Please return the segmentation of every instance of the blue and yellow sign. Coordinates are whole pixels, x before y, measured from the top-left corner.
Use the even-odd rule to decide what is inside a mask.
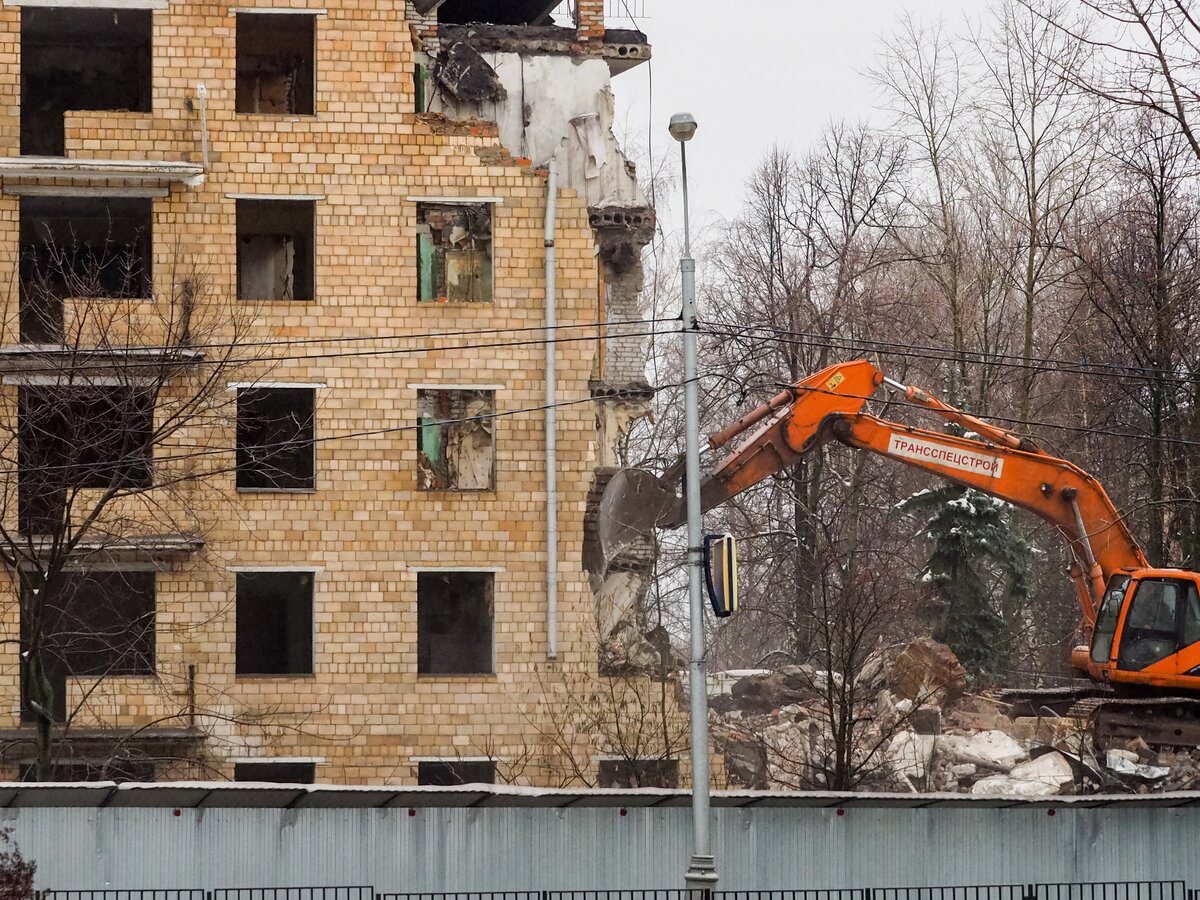
[[[707,587],[712,607],[716,616],[727,617],[737,610],[739,601],[736,543],[735,537],[729,534],[706,536],[704,542],[704,558]]]

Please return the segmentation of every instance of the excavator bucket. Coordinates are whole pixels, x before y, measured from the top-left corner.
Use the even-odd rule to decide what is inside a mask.
[[[649,535],[663,522],[675,517],[682,500],[674,491],[664,485],[656,475],[646,470],[626,467],[617,471],[607,484],[600,500],[598,512],[598,535],[601,551],[607,564],[626,548]]]
[[[857,413],[884,376],[867,360],[857,360],[828,367],[797,382],[723,430],[709,436],[709,447],[717,449],[748,433],[750,437],[701,483],[701,506],[706,511],[766,477],[794,463],[811,444],[823,419],[831,413]],[[600,499],[598,528],[600,548],[607,564],[625,548],[652,533],[655,528],[677,528],[685,522],[681,483],[682,465],[680,460],[660,476],[638,469],[622,469],[613,476]]]

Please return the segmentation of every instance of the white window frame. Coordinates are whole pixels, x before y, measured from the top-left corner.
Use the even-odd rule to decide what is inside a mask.
[[[244,390],[298,389],[311,390],[313,394],[312,462],[313,472],[313,486],[306,488],[237,488],[236,455],[237,450],[235,434],[235,451],[234,484],[236,493],[249,495],[258,494],[314,494],[320,490],[319,469],[317,463],[318,427],[317,415],[318,405],[318,392],[328,386],[323,383],[286,382],[234,382],[227,384],[226,390],[235,392],[235,432],[237,425],[237,392]]]
[[[235,656],[236,660],[237,632],[236,612],[237,604],[237,573],[297,573],[302,572],[311,574],[311,603],[310,607],[311,649],[311,664],[309,673],[293,674],[237,674],[235,661],[234,682],[243,681],[247,683],[267,679],[313,679],[319,674],[318,657],[318,630],[317,615],[319,574],[325,571],[324,566],[300,565],[251,565],[249,566],[229,566],[225,570],[233,575],[234,639]],[[297,758],[290,760],[281,758],[273,761],[312,761],[308,758]],[[264,762],[269,760],[256,758],[243,760],[249,762]]]

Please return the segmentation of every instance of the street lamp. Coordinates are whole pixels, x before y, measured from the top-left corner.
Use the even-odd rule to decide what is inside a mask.
[[[685,491],[688,551],[689,601],[691,643],[689,679],[691,734],[693,840],[692,853],[685,879],[688,889],[711,890],[718,880],[710,838],[709,759],[708,715],[702,586],[703,544],[701,521],[698,389],[698,357],[696,317],[695,262],[691,255],[686,154],[686,144],[694,135],[698,127],[695,119],[689,112],[672,115],[669,128],[672,137],[680,143],[682,167],[683,204],[685,246],[681,266],[682,304],[682,335],[684,354],[685,425]]]

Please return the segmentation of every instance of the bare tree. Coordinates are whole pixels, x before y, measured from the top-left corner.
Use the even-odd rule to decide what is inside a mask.
[[[1192,440],[1200,424],[1195,385],[1197,339],[1200,334],[1200,195],[1197,191],[1197,162],[1183,136],[1170,124],[1143,112],[1110,149],[1111,182],[1091,218],[1084,223],[1077,244],[1080,257],[1079,286],[1090,309],[1089,327],[1078,335],[1080,351],[1130,371],[1129,378],[1089,393],[1089,413],[1112,432],[1145,435],[1150,440],[1109,438],[1102,449],[1095,440],[1090,445],[1098,464],[1112,470],[1112,488],[1136,510],[1151,563],[1162,565],[1170,561],[1194,564],[1200,556],[1194,507],[1197,487],[1195,466],[1180,441]]]
[[[1200,134],[1196,116],[1200,115],[1200,18],[1187,0],[1079,0],[1073,5],[1057,0],[1017,0],[1089,52],[1058,61],[1061,76],[1075,87],[1121,107],[1143,110],[1168,120],[1180,131],[1194,156],[1200,157]]]
[[[36,872],[36,863],[25,860],[13,839],[11,826],[0,829],[0,865],[0,900],[27,900],[35,896],[34,879]]]
[[[221,496],[206,483],[234,465],[229,446],[237,395],[227,389],[233,375],[254,361],[249,331],[255,311],[209,291],[203,274],[180,262],[178,269],[151,280],[144,247],[112,240],[91,244],[47,232],[25,242],[8,320],[21,331],[22,349],[6,359],[10,381],[19,385],[0,396],[0,463],[10,475],[1,482],[0,558],[10,575],[19,629],[22,722],[33,726],[31,778],[54,778],[57,756],[70,755],[80,727],[101,724],[112,738],[88,749],[89,764],[101,775],[130,774],[137,736],[152,726],[144,723],[121,732],[101,711],[113,705],[103,686],[122,674],[159,675],[162,712],[151,716],[156,725],[194,726],[198,715],[194,675],[157,673],[155,662],[154,568],[201,550]],[[274,446],[267,452],[268,461],[288,448]]]
[[[880,61],[872,73],[896,119],[896,127],[910,147],[910,176],[905,194],[905,213],[890,231],[894,240],[934,288],[950,326],[951,364],[947,370],[949,396],[962,403],[972,376],[967,355],[971,325],[968,290],[970,276],[964,226],[966,191],[963,157],[966,150],[963,139],[968,123],[969,103],[965,83],[968,78],[959,44],[940,23],[928,26],[906,15],[893,36],[885,42]]]
[[[977,217],[984,230],[976,242],[981,255],[1000,260],[1001,286],[1015,295],[1019,310],[1019,354],[1024,363],[1018,378],[1017,416],[1027,420],[1033,410],[1032,395],[1039,370],[1032,361],[1055,351],[1072,316],[1062,288],[1073,267],[1064,239],[1083,200],[1094,187],[1093,168],[1099,149],[1096,104],[1078,95],[1060,73],[1078,68],[1084,55],[1080,44],[1025,7],[1003,4],[994,8],[990,30],[972,39],[986,81],[975,102],[979,116],[980,158],[987,162],[973,183],[982,187],[984,211]]]
[[[524,703],[526,725],[533,737],[516,755],[522,762],[519,767],[508,766],[509,771],[538,771],[542,781],[560,786],[581,785],[592,787],[675,787],[681,783],[680,761],[690,752],[690,727],[681,698],[678,661],[667,647],[656,671],[632,668],[616,672],[590,674],[576,669],[569,672],[538,670],[537,687]]]

